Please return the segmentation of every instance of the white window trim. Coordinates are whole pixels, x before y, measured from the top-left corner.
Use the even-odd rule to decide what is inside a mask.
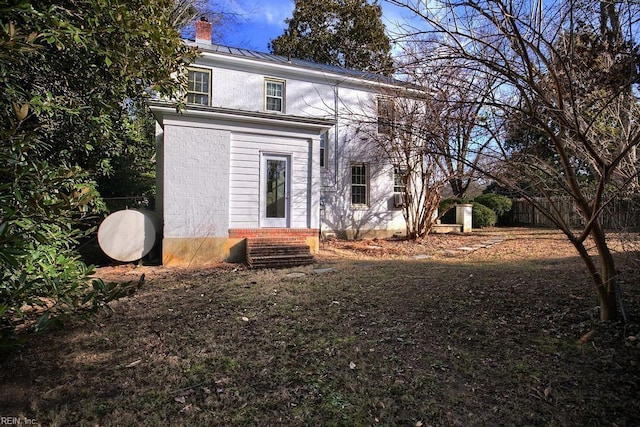
[[[260,189],[260,228],[289,228],[291,219],[291,200],[290,196],[291,188],[291,180],[292,158],[291,154],[268,153],[260,152],[260,181],[259,185]],[[285,174],[286,178],[285,186],[286,190],[285,211],[285,218],[267,218],[266,213],[266,200],[265,200],[267,181],[266,173],[268,160],[278,160],[286,162],[286,170]]]
[[[400,167],[394,167],[393,172],[393,187],[394,193],[406,193],[406,183],[404,183],[400,182],[399,185],[396,185],[396,177],[409,175],[408,174],[408,172],[404,169]],[[401,191],[397,191],[398,187],[403,187]]]
[[[329,151],[328,142],[329,144],[328,131],[321,134],[319,143],[320,149],[320,167],[324,170],[328,169],[329,157]]]
[[[395,209],[402,208],[405,203],[407,203],[407,187],[406,183],[400,183],[400,185],[396,185],[396,177],[403,175],[408,175],[408,172],[404,169],[400,167],[393,167],[393,204]],[[402,187],[401,191],[396,191],[401,187]]]
[[[377,100],[377,134],[383,134],[390,135],[395,124],[395,104],[393,99],[389,97],[379,97]]]
[[[274,113],[279,113],[284,114],[286,110],[286,81],[284,80],[272,78],[265,78],[263,87],[264,89],[263,103],[263,107],[264,111]],[[270,96],[267,95],[267,87],[268,83],[273,83],[282,85],[282,97]],[[268,102],[267,101],[268,98],[279,98],[281,101],[281,110],[271,110],[267,109]]]
[[[370,164],[366,162],[350,162],[350,170],[351,182],[350,186],[351,206],[357,208],[361,208],[370,206]],[[364,170],[365,178],[364,176],[365,184],[353,184],[353,166],[363,166]],[[365,203],[353,203],[353,190],[354,186],[365,187]]]
[[[190,91],[187,87],[187,103],[193,105],[203,105],[210,106],[212,98],[212,70],[207,68],[192,67],[188,67],[188,72],[190,71],[204,73],[208,75],[208,92],[200,92]],[[206,95],[209,101],[205,104],[188,102],[188,97],[190,93],[201,95]]]

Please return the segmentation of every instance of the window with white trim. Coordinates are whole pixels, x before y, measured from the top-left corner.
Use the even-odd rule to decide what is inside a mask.
[[[352,205],[369,205],[369,163],[359,163],[353,162],[351,165],[351,201]]]
[[[320,137],[320,167],[323,168],[327,168],[328,166],[328,136],[327,132],[324,132]]]
[[[406,181],[408,176],[407,171],[403,169],[395,166],[393,178],[394,182],[394,193],[406,193]]]
[[[187,103],[203,105],[210,105],[211,87],[211,70],[190,68],[188,70],[188,80]]]
[[[266,111],[279,112],[284,113],[285,81],[267,79],[265,81],[265,107]]]
[[[393,175],[393,200],[395,208],[399,208],[403,206],[407,203],[407,183],[408,175],[407,171],[399,167],[395,167]]]
[[[383,134],[391,134],[395,121],[395,107],[393,99],[389,98],[378,98],[378,115],[377,119],[378,129],[378,133]]]

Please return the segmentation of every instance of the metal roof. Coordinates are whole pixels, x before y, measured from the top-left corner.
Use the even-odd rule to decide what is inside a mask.
[[[390,77],[378,74],[350,69],[338,66],[320,63],[261,52],[240,48],[231,47],[217,44],[195,43],[193,44],[203,51],[253,59],[266,62],[270,62],[293,66],[293,67],[309,69],[328,73],[388,84],[405,86],[407,83]]]

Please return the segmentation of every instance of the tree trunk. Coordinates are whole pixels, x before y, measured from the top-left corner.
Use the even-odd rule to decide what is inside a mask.
[[[612,321],[618,319],[617,297],[616,293],[617,287],[617,275],[613,256],[607,244],[604,232],[599,224],[593,228],[591,235],[597,248],[600,264],[600,282],[597,286],[597,290],[600,306],[600,319],[604,321]]]
[[[594,259],[589,253],[584,245],[584,242],[576,238],[569,229],[562,229],[578,252],[581,258],[588,270],[594,285],[600,306],[600,320],[605,320],[610,321],[618,319],[618,310],[616,289],[617,285],[615,262],[608,245],[603,231],[600,224],[596,224],[591,232],[598,254],[598,259],[600,262],[600,270],[597,266]]]
[[[464,196],[465,191],[462,179],[456,178],[450,178],[449,181],[450,186],[454,197],[459,198],[463,198]]]
[[[578,252],[585,265],[594,284],[600,308],[600,319],[604,321],[612,321],[618,319],[617,301],[616,291],[617,281],[615,269],[615,262],[606,241],[604,233],[598,223],[591,232],[591,236],[594,240],[598,254],[600,270],[585,247],[583,242],[577,239],[568,230],[564,230],[567,235]]]

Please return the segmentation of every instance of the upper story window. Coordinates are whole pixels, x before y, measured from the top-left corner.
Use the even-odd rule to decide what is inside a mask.
[[[355,163],[355,162],[351,164],[351,199],[352,205],[369,205],[369,163]]]
[[[327,132],[324,132],[320,137],[320,167],[323,168],[327,168],[328,166],[328,136]]]
[[[389,98],[378,98],[378,115],[377,119],[378,129],[378,133],[383,134],[391,134],[392,129],[395,121],[395,108],[394,104],[393,99]]]
[[[211,87],[211,70],[190,68],[188,71],[188,80],[187,103],[203,105],[210,105]]]
[[[280,112],[284,114],[285,108],[284,110],[285,81],[265,79],[265,107],[266,111]]]

